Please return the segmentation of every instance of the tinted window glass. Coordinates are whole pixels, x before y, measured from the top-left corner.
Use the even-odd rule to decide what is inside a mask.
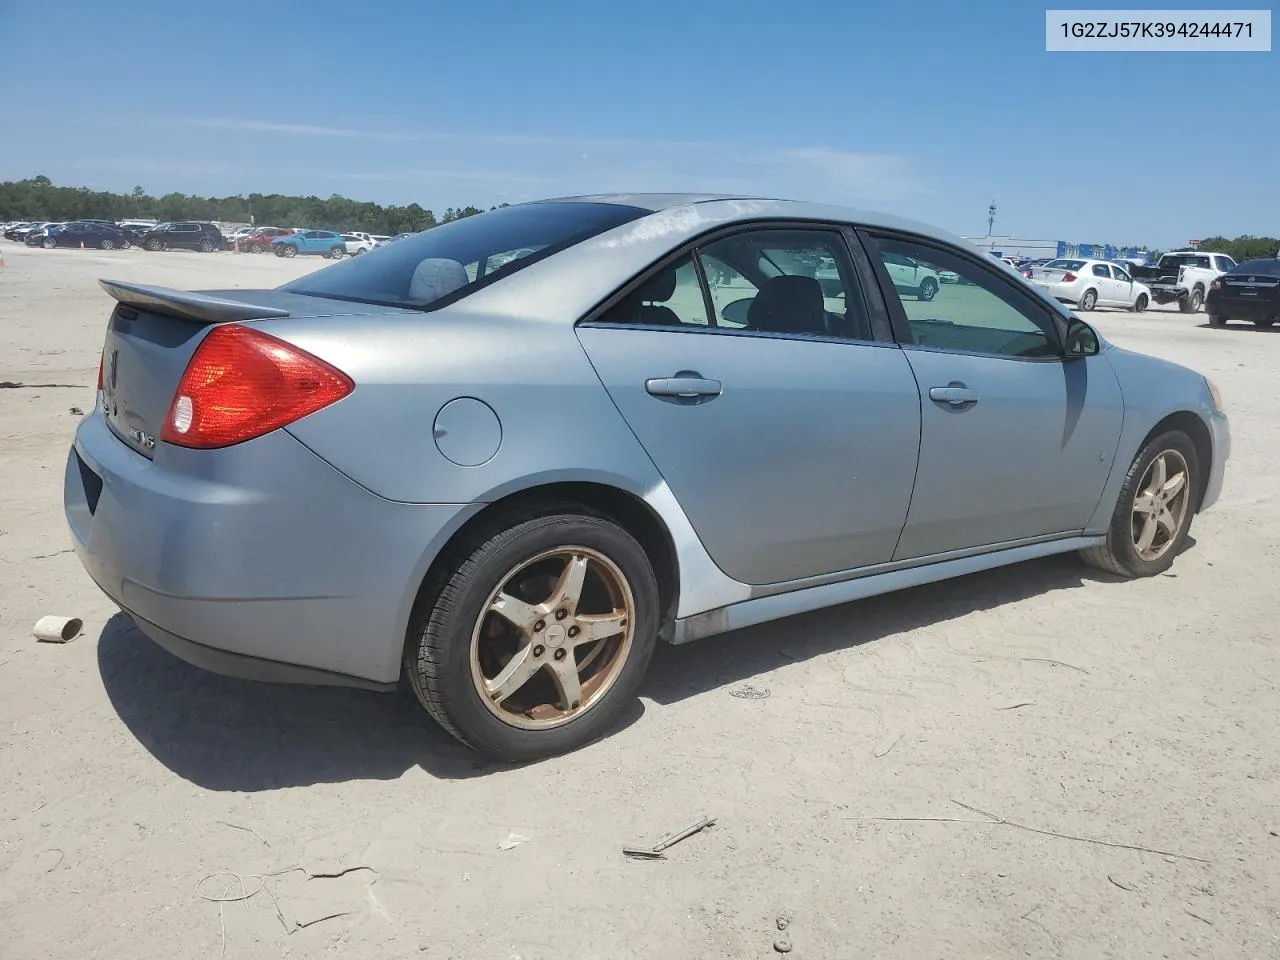
[[[1045,268],[1072,271],[1080,270],[1084,265],[1085,261],[1076,259],[1054,259],[1045,264]]]
[[[650,211],[625,205],[571,201],[523,204],[465,218],[406,237],[367,256],[349,259],[280,288],[291,292],[363,302],[422,308],[451,302],[487,284],[515,272],[531,262],[646,215]],[[529,248],[536,252],[516,258],[493,270],[479,270],[493,256]]]
[[[1018,290],[1014,283],[998,274],[998,268],[981,267],[966,259],[943,249],[894,238],[879,238],[876,243],[883,254],[885,269],[905,313],[914,343],[922,346],[1015,358],[1060,357],[1057,337],[1051,318]],[[961,282],[937,285],[937,276],[946,270],[957,274]],[[900,265],[900,258],[905,258],[915,265],[911,269]]]
[[[1101,264],[1095,264],[1092,268],[1092,272],[1094,276],[1108,278],[1110,277],[1110,272],[1108,266]]]
[[[834,336],[855,339],[871,339],[870,331],[842,235],[834,232],[814,229],[761,229],[735,234],[699,248],[715,313],[714,326],[745,329],[762,333]]]
[[[677,326],[690,325],[705,327],[709,325],[702,290],[692,258],[687,255],[659,270],[597,319],[603,323],[641,324],[659,326]]]
[[[1270,259],[1266,260],[1258,259],[1244,262],[1238,265],[1230,272],[1234,275],[1253,275],[1280,276],[1280,259]]]
[[[1115,277],[1123,282],[1131,282],[1132,280],[1131,276],[1122,268],[1114,265],[1112,265],[1112,270]]]

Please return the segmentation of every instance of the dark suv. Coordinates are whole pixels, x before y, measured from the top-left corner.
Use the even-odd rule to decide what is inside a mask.
[[[224,249],[225,241],[219,229],[211,223],[188,221],[174,221],[160,224],[142,234],[140,240],[145,249],[153,251],[172,249],[187,249],[208,252]]]

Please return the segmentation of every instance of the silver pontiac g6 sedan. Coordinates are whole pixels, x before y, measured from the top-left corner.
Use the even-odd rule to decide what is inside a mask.
[[[1215,387],[1194,371],[1114,347],[1072,313],[961,240],[898,218],[791,201],[678,195],[613,195],[525,203],[440,226],[270,290],[196,293],[103,280],[113,299],[95,410],[81,424],[67,462],[64,505],[79,556],[96,583],[157,643],[200,667],[247,678],[392,689],[404,677],[433,718],[471,747],[502,760],[527,760],[574,748],[606,732],[636,690],[659,638],[675,643],[909,586],[1069,550],[1121,577],[1149,576],[1170,567],[1196,514],[1218,499],[1230,445],[1227,421]]]

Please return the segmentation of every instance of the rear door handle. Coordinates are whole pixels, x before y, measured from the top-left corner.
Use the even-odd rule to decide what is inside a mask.
[[[673,377],[648,379],[645,383],[645,389],[652,396],[670,402],[689,404],[703,403],[718,397],[722,392],[723,387],[720,381],[703,378],[694,371],[682,371]]]
[[[962,407],[976,404],[980,399],[980,394],[976,391],[969,389],[963,383],[954,382],[946,387],[934,387],[930,389],[929,394],[930,399],[935,402],[948,404],[954,407]]]

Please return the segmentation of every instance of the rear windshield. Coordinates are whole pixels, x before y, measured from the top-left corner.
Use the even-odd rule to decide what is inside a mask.
[[[1280,259],[1261,259],[1243,262],[1230,271],[1234,275],[1248,274],[1257,275],[1280,276]]]
[[[1085,260],[1065,259],[1056,259],[1045,264],[1045,268],[1052,269],[1058,269],[1072,271],[1081,269],[1085,265]]]
[[[351,301],[430,310],[450,303],[535,261],[648,214],[649,210],[625,205],[571,201],[549,201],[512,206],[450,222],[404,238],[358,258],[354,258],[309,275],[280,288],[288,292]]]
[[[1161,258],[1160,263],[1161,269],[1168,269],[1179,267],[1210,268],[1210,263],[1207,255],[1183,254],[1179,255],[1167,255]]]

